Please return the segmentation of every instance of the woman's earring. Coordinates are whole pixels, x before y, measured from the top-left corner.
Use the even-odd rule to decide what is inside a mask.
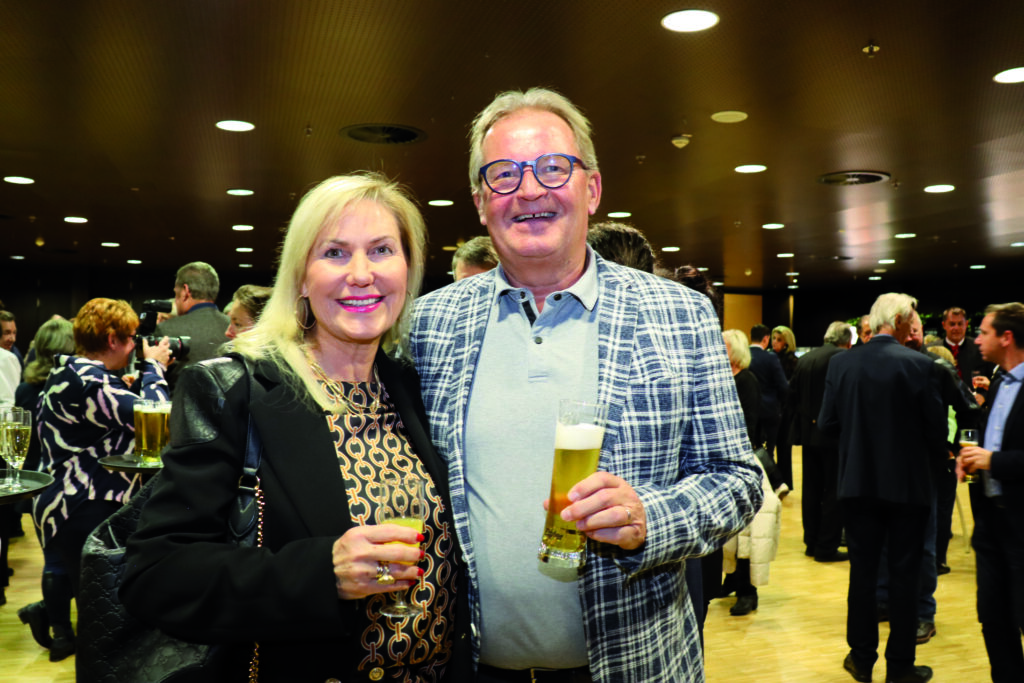
[[[312,312],[308,297],[300,295],[296,300],[295,309],[295,314],[299,327],[305,331],[309,331],[315,327],[317,321]]]

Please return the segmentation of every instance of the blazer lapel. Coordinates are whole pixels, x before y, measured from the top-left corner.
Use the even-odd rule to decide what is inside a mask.
[[[338,464],[336,452],[328,431],[324,427],[325,414],[300,396],[280,376],[278,369],[271,362],[261,361],[256,368],[256,378],[267,387],[267,392],[253,401],[250,410],[263,443],[264,453],[261,469],[268,468],[287,494],[289,500],[312,536],[339,535],[351,526],[344,481]],[[271,509],[275,502],[267,500]]]
[[[597,304],[599,313],[598,402],[608,406],[607,428],[602,450],[602,461],[612,451],[619,431],[616,427],[620,422],[624,406],[624,397],[629,395],[629,377],[633,361],[634,347],[638,316],[638,307],[636,298],[625,283],[615,276],[599,257],[598,262],[598,273],[599,291]]]

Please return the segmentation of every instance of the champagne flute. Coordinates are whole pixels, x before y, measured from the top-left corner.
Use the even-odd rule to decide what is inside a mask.
[[[31,430],[31,412],[17,407],[8,410],[3,422],[4,440],[6,447],[6,458],[8,465],[8,472],[6,489],[14,493],[25,489],[20,482],[20,470],[23,465],[28,453]]]
[[[979,446],[979,441],[978,430],[974,429],[961,429],[959,441],[961,447],[968,446]],[[977,475],[974,473],[968,473],[964,472],[964,480],[972,484],[975,480]]]
[[[387,474],[377,486],[379,506],[377,512],[377,523],[395,524],[415,529],[419,534],[423,534],[426,514],[425,481],[416,475],[407,475]],[[403,590],[392,592],[393,600],[379,611],[383,615],[393,617],[406,617],[420,613],[420,609],[406,602]],[[402,543],[397,540],[390,543]]]

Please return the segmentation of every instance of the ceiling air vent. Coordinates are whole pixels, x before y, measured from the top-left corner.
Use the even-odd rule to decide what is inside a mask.
[[[361,124],[342,128],[338,134],[357,141],[366,143],[392,145],[407,144],[423,141],[427,137],[424,132],[414,127],[390,124]]]
[[[822,184],[838,186],[863,185],[887,181],[891,179],[891,175],[885,172],[871,171],[844,171],[829,173],[821,176],[818,180]]]

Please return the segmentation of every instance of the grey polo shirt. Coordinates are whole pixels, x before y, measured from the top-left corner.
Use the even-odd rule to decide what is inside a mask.
[[[481,662],[510,670],[531,667],[571,668],[588,664],[577,572],[556,571],[536,559],[546,514],[541,503],[549,496],[558,403],[562,398],[596,402],[598,365],[597,278],[595,260],[588,247],[588,264],[581,278],[566,290],[549,294],[539,315],[531,291],[510,286],[500,265],[490,315],[475,375],[467,416],[465,468],[470,532],[475,552],[481,610]]]

